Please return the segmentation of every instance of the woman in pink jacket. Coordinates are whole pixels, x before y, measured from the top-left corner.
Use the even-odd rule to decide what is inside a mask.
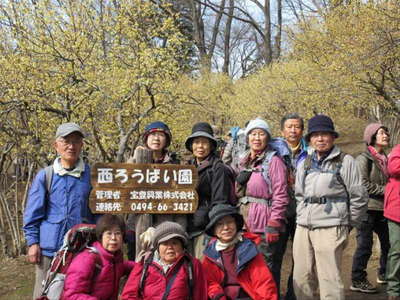
[[[400,144],[394,147],[389,157],[388,164],[388,171],[389,179],[385,188],[384,211],[384,215],[388,220],[390,248],[387,260],[387,268],[386,272],[388,300],[400,300]]]
[[[245,130],[249,147],[249,151],[245,152],[239,163],[239,173],[237,177],[237,194],[240,204],[240,212],[244,217],[248,231],[262,235],[262,241],[258,246],[259,250],[262,254],[272,273],[279,292],[280,282],[280,277],[282,261],[286,246],[287,239],[286,228],[286,212],[289,201],[288,192],[287,193],[288,185],[287,169],[283,161],[271,147],[271,132],[267,123],[263,120],[257,118],[249,122]]]
[[[207,300],[207,283],[199,260],[190,256],[186,251],[186,247],[188,242],[188,237],[182,226],[177,223],[168,221],[162,223],[155,228],[153,239],[153,250],[145,255],[140,263],[137,264],[129,277],[122,294],[122,300],[184,300],[188,299],[195,300]]]
[[[129,274],[135,263],[123,260],[123,255],[121,250],[125,229],[124,221],[120,217],[110,214],[101,216],[96,225],[96,233],[98,240],[93,245],[76,256],[72,262],[67,272],[63,293],[61,299],[66,300],[114,300],[118,299],[119,282],[121,277]]]

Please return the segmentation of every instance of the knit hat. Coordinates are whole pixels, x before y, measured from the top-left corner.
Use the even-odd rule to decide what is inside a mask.
[[[325,115],[321,114],[319,114],[309,119],[308,124],[308,132],[306,136],[305,135],[305,139],[308,143],[310,140],[311,134],[317,132],[328,132],[332,133],[335,138],[339,137],[339,134],[335,131],[334,124],[331,118]]]
[[[384,126],[380,123],[372,123],[368,125],[367,125],[364,131],[364,136],[363,140],[365,141],[367,145],[371,145],[373,138],[376,134],[377,132],[380,128],[384,128],[387,132],[388,131],[387,127]]]
[[[60,137],[65,137],[70,134],[74,132],[78,132],[84,139],[85,135],[82,129],[75,123],[62,123],[57,129],[55,137],[56,139]]]
[[[204,137],[209,139],[215,150],[217,147],[217,141],[214,137],[214,133],[212,128],[210,124],[205,122],[200,122],[195,124],[192,128],[192,134],[186,139],[185,144],[186,149],[192,152],[192,144],[193,140],[197,137]]]
[[[255,118],[257,119],[250,120],[245,129],[245,133],[247,137],[253,129],[260,129],[265,131],[269,136],[270,139],[272,136],[270,128],[267,122],[260,118]]]
[[[153,247],[156,248],[158,247],[160,243],[167,241],[173,238],[177,238],[181,240],[183,244],[184,248],[187,245],[188,241],[188,235],[180,224],[173,222],[167,221],[158,225],[155,229],[153,237]]]
[[[214,227],[219,220],[227,216],[231,216],[234,217],[236,223],[237,231],[241,230],[243,228],[244,222],[243,216],[239,214],[238,210],[234,207],[230,205],[226,204],[219,204],[217,205],[216,205],[210,210],[209,215],[210,222],[208,224],[205,230],[205,233],[210,236],[215,236],[214,231]]]
[[[162,132],[166,135],[167,139],[165,148],[167,148],[170,144],[172,139],[172,135],[170,130],[168,126],[164,123],[160,121],[156,121],[149,124],[145,127],[145,130],[143,136],[143,141],[146,146],[147,144],[147,139],[150,133],[155,132]]]

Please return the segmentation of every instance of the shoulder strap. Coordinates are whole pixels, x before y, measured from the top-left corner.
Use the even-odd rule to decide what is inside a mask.
[[[185,256],[186,261],[187,259],[188,277],[188,281],[189,293],[188,300],[190,300],[193,298],[192,295],[194,288],[194,279],[193,266],[192,259],[189,257]]]
[[[270,164],[271,161],[273,156],[277,154],[277,152],[273,150],[271,151],[269,151],[266,153],[262,163],[262,173],[263,177],[267,184],[268,188],[269,194],[272,195],[272,189],[271,182],[269,174],[269,170]]]
[[[48,194],[50,194],[52,181],[54,172],[53,165],[50,165],[44,168],[45,172],[46,186],[46,190]]]
[[[144,286],[145,286],[145,282],[147,275],[149,266],[151,263],[153,259],[154,255],[154,251],[152,251],[150,255],[145,259],[144,260],[143,267],[140,279],[139,286],[138,294],[141,296],[143,296]]]
[[[371,174],[372,169],[374,161],[368,158],[367,159],[367,164],[368,170],[368,174]]]
[[[311,155],[307,155],[305,159],[304,166],[304,170],[305,176],[307,176],[311,168]]]
[[[336,163],[336,168],[335,172],[337,181],[342,185],[345,191],[347,200],[346,202],[347,206],[348,213],[348,217],[349,227],[351,224],[351,219],[350,200],[350,195],[348,191],[347,187],[340,173],[344,157],[348,154],[344,152],[340,152],[339,156],[337,156]]]
[[[340,152],[339,156],[335,159],[336,166],[334,171],[338,182],[342,185],[345,190],[348,201],[350,200],[350,196],[346,185],[340,173],[344,157],[347,155],[345,152]]]
[[[163,295],[162,300],[167,300],[169,294],[173,284],[177,276],[177,274],[182,266],[183,262],[184,259],[182,259],[175,268],[171,277],[168,281],[166,288],[166,289]]]

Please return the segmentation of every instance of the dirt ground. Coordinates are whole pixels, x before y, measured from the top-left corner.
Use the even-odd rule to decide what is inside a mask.
[[[34,267],[25,262],[25,257],[19,257],[21,258],[2,260],[0,263],[0,299],[15,300],[27,300],[31,299],[31,295],[34,277]],[[353,230],[350,236],[348,245],[344,254],[342,269],[342,272],[345,283],[346,291],[346,299],[357,300],[380,300],[387,299],[384,285],[377,285],[378,289],[378,293],[369,295],[368,294],[353,292],[349,290],[352,259],[355,247],[355,232]],[[374,253],[369,262],[368,271],[370,282],[374,284],[376,283],[376,269],[378,262],[378,250],[374,243]],[[291,261],[290,255],[291,251],[291,241],[288,245],[288,250],[285,256],[282,274],[282,292],[284,292],[290,267]]]

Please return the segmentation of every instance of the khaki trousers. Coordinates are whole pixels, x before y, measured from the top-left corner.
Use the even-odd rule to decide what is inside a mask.
[[[347,244],[348,230],[348,226],[337,226],[310,230],[306,227],[297,225],[293,246],[294,269],[293,278],[294,289],[297,300],[312,300],[317,299],[317,289],[319,283],[320,295],[320,300],[341,300],[345,299],[344,292],[344,286],[341,278],[340,271],[342,256],[344,250]]]
[[[35,282],[33,294],[33,300],[41,296],[42,288],[42,284],[45,279],[46,279],[47,273],[47,272],[50,268],[51,263],[52,259],[51,257],[43,256],[42,254],[40,263],[35,265]]]

